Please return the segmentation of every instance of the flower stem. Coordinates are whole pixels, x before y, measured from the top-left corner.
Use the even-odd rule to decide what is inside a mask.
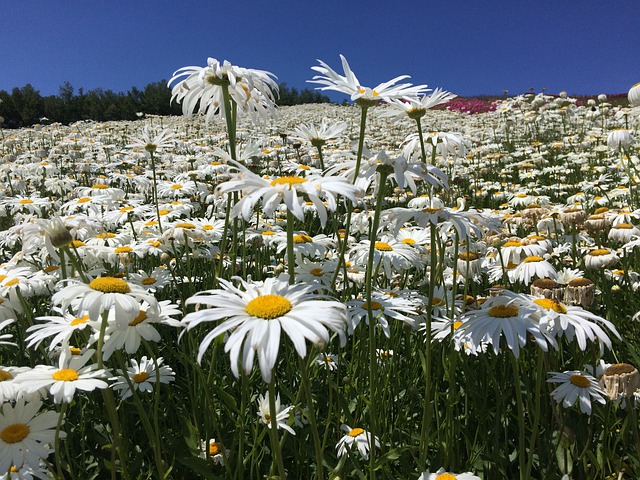
[[[377,363],[376,354],[375,321],[372,304],[372,289],[374,265],[375,246],[384,197],[384,193],[386,182],[389,172],[385,169],[380,169],[380,176],[378,184],[378,192],[376,202],[376,207],[371,231],[369,252],[366,272],[365,277],[365,297],[367,304],[367,308],[369,328],[369,367],[370,401],[369,405],[370,417],[370,430],[372,439],[376,439],[377,391]],[[375,445],[371,445],[369,462],[370,468],[370,478],[375,480],[375,472],[374,468],[375,460]]]
[[[293,214],[290,210],[287,210],[287,222],[286,220],[287,228],[287,265],[289,276],[289,284],[294,284],[295,280],[295,251],[294,249],[295,245],[293,240],[294,234],[294,224],[295,218]]]
[[[308,406],[308,412],[316,454],[316,480],[324,480],[323,463],[323,457],[324,457],[319,435],[316,419],[310,383],[308,363],[305,359],[299,357],[299,360],[301,371],[302,382]]]
[[[271,424],[269,430],[273,458],[277,466],[280,480],[286,479],[286,475],[284,467],[280,445],[278,438],[277,427],[276,395],[275,392],[275,380],[273,377],[269,383],[269,404],[270,422]]]
[[[521,382],[518,361],[514,354],[508,354],[511,358],[512,362],[517,409],[518,421],[518,446],[517,453],[519,464],[520,480],[528,478],[526,474],[525,457],[525,428],[524,407],[522,397]]]

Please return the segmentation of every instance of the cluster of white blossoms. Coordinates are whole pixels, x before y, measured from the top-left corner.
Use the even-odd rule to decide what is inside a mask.
[[[45,461],[65,434],[62,413],[103,393],[108,408],[111,393],[117,392],[121,410],[148,394],[176,382],[176,396],[191,391],[189,374],[210,388],[223,366],[205,354],[229,356],[229,369],[240,384],[270,384],[269,394],[246,396],[258,410],[256,422],[277,439],[278,429],[296,435],[315,413],[310,387],[305,411],[285,387],[276,396],[272,387],[292,380],[278,376],[292,357],[331,383],[353,359],[356,342],[369,341],[371,370],[393,371],[399,361],[438,346],[445,353],[465,352],[461,361],[507,355],[517,362],[532,352],[558,356],[561,372],[548,372],[552,400],[589,415],[608,400],[638,399],[637,369],[617,363],[599,373],[564,363],[564,352],[605,358],[618,348],[638,306],[640,228],[638,134],[639,85],[629,91],[630,108],[612,106],[603,99],[583,106],[565,95],[526,94],[500,101],[496,111],[476,116],[443,109],[455,94],[406,82],[404,75],[372,87],[362,85],[343,55],[341,74],[321,60],[310,83],[348,95],[354,106],[323,105],[276,108],[278,88],[273,74],[209,58],[206,66],[181,67],[171,78],[172,100],[181,104],[186,118],[44,126],[3,135],[0,174],[5,181],[0,199],[0,354],[6,365],[0,367],[0,471],[45,477]],[[338,423],[344,434],[332,433],[337,456],[366,459],[390,448],[388,436],[373,427],[350,427],[341,421],[363,426],[371,406],[352,408],[347,398]],[[209,426],[199,431],[198,455],[228,468],[237,454],[212,438]],[[420,480],[477,479],[472,473],[452,473],[442,468],[422,473]],[[209,372],[193,364],[175,365],[192,354]],[[611,317],[614,306],[628,313],[622,321]],[[624,291],[628,305],[616,299]]]

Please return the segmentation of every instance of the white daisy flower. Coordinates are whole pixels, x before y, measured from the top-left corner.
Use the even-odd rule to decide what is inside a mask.
[[[601,351],[606,347],[612,349],[611,339],[600,324],[607,328],[614,335],[620,340],[621,337],[613,323],[578,306],[569,306],[552,299],[540,298],[533,300],[533,303],[540,307],[540,329],[551,337],[559,337],[566,336],[569,341],[577,340],[579,348],[584,352],[587,347],[587,340],[599,343]]]
[[[7,333],[0,335],[0,345],[16,346],[18,345],[13,342],[8,341],[13,337],[13,335],[8,333]],[[1,322],[0,323],[0,332],[6,327],[12,324],[16,321],[13,319],[8,319]]]
[[[358,427],[353,428],[343,423],[340,428],[347,433],[339,441],[336,446],[338,450],[338,456],[341,457],[350,451],[354,445],[356,446],[363,459],[367,460],[372,446],[380,448],[380,444],[379,439],[363,429]]]
[[[276,420],[278,429],[284,429],[294,436],[295,432],[288,423],[290,415],[290,412],[293,408],[293,406],[282,406],[279,393],[275,398]],[[272,428],[271,421],[271,415],[268,395],[264,393],[258,400],[258,411],[257,413],[260,419],[268,428]]]
[[[49,411],[38,414],[42,406],[42,401],[37,401],[26,403],[22,400],[18,400],[14,406],[10,403],[5,403],[0,412],[0,472],[8,472],[11,467],[27,465],[32,468],[39,470],[41,459],[45,459],[54,451],[46,446],[54,444],[55,430],[59,416],[56,411]],[[66,437],[66,432],[60,431],[60,438]]]
[[[58,367],[45,365],[38,365],[34,368],[17,376],[14,381],[27,393],[32,393],[42,388],[47,388],[54,398],[54,403],[71,403],[77,389],[84,391],[92,391],[96,388],[100,389],[107,388],[108,384],[103,380],[107,373],[105,369],[97,369],[97,364],[85,366],[96,350],[88,350],[79,356],[72,355],[69,349],[63,349],[60,356]]]
[[[156,305],[156,299],[139,286],[131,284],[121,278],[104,276],[95,278],[88,284],[77,281],[69,281],[68,285],[53,295],[52,300],[53,305],[61,305],[62,310],[66,310],[69,306],[73,306],[76,311],[86,311],[92,321],[100,321],[100,315],[113,309],[115,314],[115,320],[118,325],[124,328],[140,314],[140,301],[145,301],[151,305]]]
[[[467,312],[461,318],[463,324],[454,332],[454,341],[461,344],[470,343],[474,345],[480,345],[484,342],[491,344],[496,355],[499,351],[502,335],[504,337],[508,346],[517,358],[520,350],[527,342],[527,335],[531,335],[540,348],[547,352],[549,344],[556,346],[555,340],[541,332],[536,316],[539,308],[524,296],[505,290],[502,295],[489,298],[480,309]]]
[[[600,387],[597,380],[591,375],[587,373],[579,371],[567,371],[563,372],[549,372],[552,377],[547,382],[561,384],[551,392],[553,399],[558,403],[562,403],[565,408],[569,408],[579,400],[580,405],[580,410],[584,413],[591,415],[592,411],[591,400],[595,401],[602,404],[606,404],[605,393]]]
[[[144,356],[139,363],[135,358],[130,360],[131,364],[126,373],[135,390],[142,392],[152,392],[154,383],[158,382],[167,384],[175,380],[175,374],[171,368],[162,364],[164,360],[163,357],[158,357],[155,361]],[[112,385],[112,389],[121,391],[121,399],[125,399],[133,395],[129,383],[123,374],[108,380],[116,382]]]
[[[427,471],[422,473],[418,479],[419,480],[480,480],[480,477],[475,475],[470,472],[460,473],[452,473],[447,471],[443,468],[441,468],[434,473]]]
[[[96,327],[97,322],[91,322],[88,315],[81,315],[77,317],[65,312],[57,307],[52,308],[62,316],[48,316],[36,317],[36,321],[45,322],[28,327],[26,332],[31,333],[26,339],[27,347],[32,348],[38,348],[42,341],[53,336],[49,344],[48,349],[50,351],[59,345],[67,346],[70,339],[76,331],[83,330],[88,327]]]
[[[242,366],[247,374],[251,372],[256,352],[264,382],[270,381],[279,350],[282,330],[291,339],[298,354],[302,357],[306,356],[306,339],[319,346],[325,346],[330,340],[329,330],[339,335],[342,346],[346,342],[345,329],[347,325],[346,307],[341,303],[313,293],[318,285],[301,283],[289,285],[289,275],[283,274],[276,278],[270,278],[261,283],[239,280],[242,290],[224,279],[220,279],[221,289],[202,292],[188,299],[186,304],[203,304],[212,307],[188,314],[182,321],[191,329],[203,322],[223,320],[222,322],[205,336],[199,347],[198,362],[202,360],[204,353],[213,340],[222,333],[230,332],[224,350],[230,354],[231,368],[235,376],[239,377],[238,364],[242,349]]]

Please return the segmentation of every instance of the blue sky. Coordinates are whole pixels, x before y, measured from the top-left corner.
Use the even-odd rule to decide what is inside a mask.
[[[545,88],[550,94],[565,90],[572,94],[624,93],[640,79],[640,7],[637,0],[598,1],[540,0],[534,3],[515,0],[401,1],[281,1],[230,0],[204,1],[132,0],[92,1],[88,0],[28,1],[0,0],[0,43],[0,89],[7,90],[30,83],[43,95],[56,94],[63,81],[86,90],[99,87],[121,92],[169,77],[176,69],[189,65],[204,65],[209,56],[251,68],[270,70],[291,87],[314,87],[304,82],[314,76],[310,68],[320,58],[341,72],[339,54],[345,55],[362,84],[372,86],[404,73],[412,76],[412,82],[442,88],[461,95],[500,94],[506,89],[512,94]],[[341,101],[340,93],[331,97]]]

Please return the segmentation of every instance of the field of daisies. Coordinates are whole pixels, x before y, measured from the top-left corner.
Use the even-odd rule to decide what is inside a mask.
[[[342,56],[340,69],[320,61],[309,80],[319,89],[342,92],[352,106],[316,105],[277,108],[275,75],[210,58],[205,66],[178,69],[169,83],[185,115],[108,123],[85,122],[0,131],[0,258],[0,479],[118,479],[467,479],[631,479],[640,477],[640,373],[640,232],[639,169],[640,84],[630,88],[628,106],[611,106],[603,94],[582,105],[563,93],[558,96],[531,93],[502,101],[493,112],[472,115],[445,110],[454,94],[397,77],[375,87],[363,86]]]

